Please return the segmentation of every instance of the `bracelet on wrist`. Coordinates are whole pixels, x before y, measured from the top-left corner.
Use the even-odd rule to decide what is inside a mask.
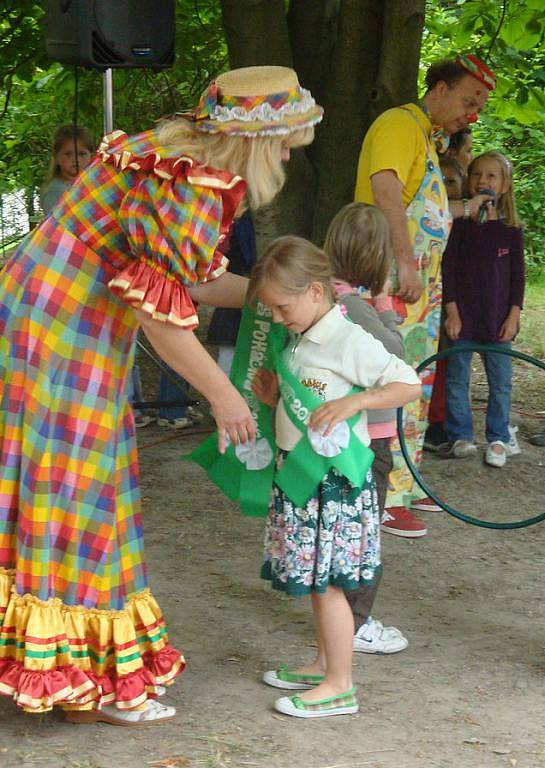
[[[469,201],[467,198],[463,198],[462,202],[463,204],[463,211],[462,218],[465,219],[469,219],[470,217],[470,208]]]

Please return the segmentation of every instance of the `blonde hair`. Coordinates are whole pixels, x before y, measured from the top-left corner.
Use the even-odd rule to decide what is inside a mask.
[[[277,239],[267,248],[254,266],[251,273],[247,296],[250,303],[255,301],[260,290],[269,283],[275,283],[284,293],[297,295],[304,293],[311,284],[317,282],[322,284],[324,288],[324,294],[333,304],[333,293],[331,282],[333,275],[333,271],[331,263],[326,253],[307,240],[294,236],[285,236]]]
[[[375,295],[381,292],[390,272],[393,256],[393,251],[388,221],[380,209],[374,206],[362,203],[355,202],[345,206],[336,214],[327,231],[324,249],[331,260],[336,277],[347,282],[353,286],[363,285]]]
[[[248,186],[247,197],[250,208],[256,209],[272,201],[284,185],[285,175],[282,153],[283,148],[296,148],[310,144],[314,137],[314,127],[308,127],[284,136],[234,136],[220,132],[212,134],[198,129],[191,123],[182,117],[162,125],[159,134],[159,141],[165,147],[181,150],[199,162],[211,167],[238,175],[244,178]]]
[[[511,163],[501,152],[494,150],[485,152],[473,159],[468,168],[468,178],[470,177],[473,167],[482,159],[489,159],[497,161],[501,169],[503,182],[507,184],[507,190],[496,200],[496,206],[499,216],[506,225],[519,228],[521,224],[517,211],[514,195],[513,173]]]

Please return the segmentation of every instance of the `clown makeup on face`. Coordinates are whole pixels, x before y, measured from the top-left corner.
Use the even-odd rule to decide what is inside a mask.
[[[484,106],[487,100],[489,91],[482,83],[471,75],[467,75],[450,87],[445,81],[439,82],[434,90],[433,102],[430,106],[434,123],[441,126],[448,134],[455,133],[467,127],[474,117]]]

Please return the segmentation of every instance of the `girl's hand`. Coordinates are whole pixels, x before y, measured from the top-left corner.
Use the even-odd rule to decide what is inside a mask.
[[[454,341],[458,340],[462,327],[462,323],[456,302],[447,302],[445,306],[446,313],[445,330],[449,338]]]
[[[262,368],[256,371],[252,383],[252,390],[256,397],[263,403],[271,407],[276,407],[279,399],[279,388],[277,375],[272,371]]]
[[[516,336],[520,330],[520,326],[518,318],[509,316],[502,325],[500,330],[499,337],[499,341],[504,342],[508,342],[513,340]]]
[[[359,394],[350,395],[334,400],[329,401],[318,407],[312,413],[309,420],[309,426],[313,429],[327,436],[337,424],[349,418],[361,410]]]
[[[451,340],[455,341],[459,339],[460,334],[462,327],[462,323],[458,314],[454,316],[447,316],[445,323],[445,330],[447,335]]]
[[[495,202],[496,198],[495,195],[485,194],[478,194],[473,197],[469,199],[469,208],[470,218],[475,219],[477,218],[480,209],[483,204],[489,202]]]
[[[218,437],[218,447],[220,454],[224,453],[228,445],[227,438],[234,445],[254,440],[256,429],[251,413],[244,399],[233,386],[222,393],[222,397],[217,399],[212,405],[212,412],[217,425]]]

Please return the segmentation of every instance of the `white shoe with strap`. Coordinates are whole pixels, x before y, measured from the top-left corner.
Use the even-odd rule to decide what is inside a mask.
[[[397,628],[392,626],[386,627],[379,621],[369,616],[366,622],[360,627],[353,640],[353,650],[356,652],[380,654],[390,654],[399,652],[408,647],[408,641],[401,632]]]
[[[126,710],[119,709],[113,705],[106,705],[100,709],[90,710],[73,710],[65,711],[65,721],[77,724],[87,724],[99,722],[104,722],[114,725],[134,727],[160,724],[173,718],[176,713],[176,708],[166,706],[153,699],[147,699],[146,708]]]

